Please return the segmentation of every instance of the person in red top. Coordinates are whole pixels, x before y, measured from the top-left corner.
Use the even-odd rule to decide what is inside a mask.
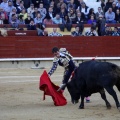
[[[0,7],[0,20],[1,18],[1,14],[4,14],[5,18],[5,19],[9,20],[8,19],[7,13],[2,9],[4,8]]]
[[[49,24],[53,24],[53,22],[49,14],[47,14],[43,22],[45,25]]]

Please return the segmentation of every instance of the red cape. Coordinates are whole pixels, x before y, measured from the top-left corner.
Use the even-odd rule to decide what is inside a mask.
[[[43,101],[44,99],[45,101],[45,95],[47,95],[51,96],[54,102],[54,105],[57,106],[62,106],[67,104],[67,101],[63,95],[63,92],[61,91],[58,92],[57,90],[60,88],[53,83],[51,81],[46,71],[44,71],[40,78],[39,87],[40,90],[44,91]]]

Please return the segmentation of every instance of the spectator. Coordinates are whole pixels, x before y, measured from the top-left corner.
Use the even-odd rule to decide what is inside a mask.
[[[27,18],[25,20],[25,24],[30,24],[30,21],[34,19],[32,18],[31,18],[30,14],[27,14]]]
[[[3,0],[3,1],[0,5],[1,8],[6,12],[8,8],[8,4],[7,0]]]
[[[24,2],[24,6],[27,10],[29,8],[31,1],[32,0],[21,0]]]
[[[109,8],[112,8],[112,4],[114,0],[108,0],[106,3],[104,10],[104,12],[107,12]]]
[[[60,24],[59,26],[61,31],[64,31],[65,27],[68,31],[71,31],[72,25],[72,23],[68,16],[69,15],[65,15],[63,19],[63,24]]]
[[[74,0],[70,0],[70,1],[67,6],[68,11],[70,11],[72,9],[76,9],[76,5],[74,4]]]
[[[75,24],[76,20],[75,22],[76,14],[74,9],[72,9],[68,12],[68,16],[72,23],[73,24]]]
[[[91,24],[96,23],[96,21],[93,14],[92,16],[91,14],[89,21],[88,19],[87,24]]]
[[[13,13],[14,15],[15,13],[17,17],[18,16],[16,12],[17,12],[16,8],[14,8],[16,7],[12,8],[12,12],[10,12],[9,17],[9,23],[11,21]]]
[[[93,26],[91,26],[90,31],[89,29],[86,33],[85,31],[85,36],[98,36],[98,34],[95,27]]]
[[[91,17],[91,15],[94,15],[95,20],[96,18],[96,13],[95,15],[94,10],[95,9],[91,8],[89,10],[88,17],[88,21]]]
[[[101,7],[104,12],[105,4],[106,6],[105,1],[106,0],[101,0]]]
[[[112,36],[120,36],[120,34],[117,27],[114,27],[114,32],[113,30]]]
[[[8,21],[8,17],[7,14],[4,10],[4,9],[0,7],[0,18],[1,20],[1,15],[4,14],[6,20],[7,19]]]
[[[43,3],[40,3],[39,6],[38,10],[42,15],[43,13],[45,17],[47,12],[46,10],[47,9],[43,7]]]
[[[16,3],[15,1],[14,5],[17,9],[18,5],[19,7],[20,5],[21,0],[16,0]]]
[[[106,26],[104,36],[112,36],[112,28],[108,26]]]
[[[30,4],[30,6],[27,10],[28,15],[29,14],[33,14],[34,12],[34,4]]]
[[[59,14],[63,8],[66,13],[68,12],[68,11],[65,5],[66,4],[62,4],[60,7]]]
[[[36,30],[36,26],[34,22],[34,20],[31,20],[29,25],[27,26],[27,30]]]
[[[9,16],[12,11],[12,10],[14,7],[12,1],[8,1],[8,5],[6,9],[6,12],[8,16]]]
[[[115,13],[117,9],[116,2],[113,2],[112,5],[112,11]]]
[[[65,8],[63,8],[61,9],[59,15],[60,13],[60,18],[62,18],[62,21],[67,14],[67,10],[66,12]]]
[[[48,13],[52,20],[55,16],[55,12],[54,14],[53,9],[54,8],[50,7],[49,6]]]
[[[75,31],[71,32],[71,36],[75,37],[76,36],[83,36],[81,30],[80,32],[79,26],[76,26],[75,29]]]
[[[75,24],[85,23],[85,18],[84,13],[78,12],[77,11],[77,15],[75,19]]]
[[[48,36],[64,36],[58,32],[57,33],[57,28],[53,28],[53,32],[49,33]]]
[[[27,17],[27,14],[26,9],[22,9],[21,13],[18,15],[23,15],[23,16],[24,21]]]
[[[112,8],[109,8],[107,12],[105,14],[106,23],[116,23],[115,18],[115,14],[112,10]]]
[[[53,0],[43,0],[44,7],[47,9],[49,8],[50,2]]]
[[[25,23],[24,17],[25,16],[21,15],[19,17],[19,25],[24,25]]]
[[[49,7],[50,8],[52,8],[52,12],[53,12],[55,16],[57,12],[57,5],[56,7],[57,3],[56,5],[54,1],[51,1]],[[49,10],[48,9],[48,11],[49,11]]]
[[[45,28],[43,24],[39,24],[37,28],[38,36],[44,36],[44,32]]]
[[[74,2],[76,5],[78,9],[78,6],[82,6],[81,5],[82,2],[83,4],[84,0],[74,0]]]
[[[62,24],[62,17],[61,19],[59,14],[55,14],[57,15],[52,19],[54,25],[55,24]]]
[[[53,24],[53,22],[50,16],[48,15],[50,14],[47,14],[43,22],[45,25],[48,24]]]
[[[15,29],[19,27],[19,22],[18,18],[16,14],[12,14],[12,17],[10,23],[13,29],[14,28]]]
[[[117,23],[120,23],[120,10],[118,8],[115,13],[115,19]]]
[[[87,6],[86,6],[85,2],[81,2],[80,7],[79,5],[77,9],[82,13],[84,13],[86,21],[87,20],[88,20],[89,7]]]
[[[31,16],[33,19],[36,18],[38,13],[40,13],[38,10],[38,8],[35,8],[33,14],[32,12],[32,16]]]
[[[43,21],[45,17],[45,14],[41,15],[41,13],[38,13],[36,18],[34,20],[35,24],[43,24]]]
[[[96,20],[100,19],[99,18],[99,14],[100,15],[104,16],[104,12],[103,12],[101,7],[98,7],[98,11],[96,13]]]
[[[56,13],[59,13],[62,5],[63,6],[64,6],[66,10],[67,8],[67,6],[64,2],[64,0],[59,0],[59,3],[57,4]]]
[[[21,13],[24,8],[25,10],[24,3],[21,1],[19,6],[17,8],[17,14],[20,14]]]
[[[0,18],[0,24],[9,24],[8,19],[7,20],[4,13],[1,13]]]
[[[103,36],[105,31],[105,24],[106,22],[103,16],[104,15],[99,15],[99,18],[97,20],[97,27],[98,27],[97,31],[99,36]]]
[[[117,5],[116,3],[116,7],[120,10],[120,0],[118,0]]]

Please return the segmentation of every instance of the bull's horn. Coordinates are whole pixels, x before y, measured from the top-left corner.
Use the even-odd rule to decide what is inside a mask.
[[[62,84],[58,90],[56,91],[64,90],[66,86],[66,84]]]

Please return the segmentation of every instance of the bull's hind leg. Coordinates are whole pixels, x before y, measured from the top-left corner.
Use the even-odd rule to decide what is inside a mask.
[[[110,95],[114,98],[116,105],[120,112],[120,104],[118,100],[118,98],[115,91],[114,91],[113,87],[105,87],[105,88]]]
[[[111,106],[106,97],[106,95],[104,89],[101,89],[100,91],[101,97],[105,102],[108,109],[111,109]]]

